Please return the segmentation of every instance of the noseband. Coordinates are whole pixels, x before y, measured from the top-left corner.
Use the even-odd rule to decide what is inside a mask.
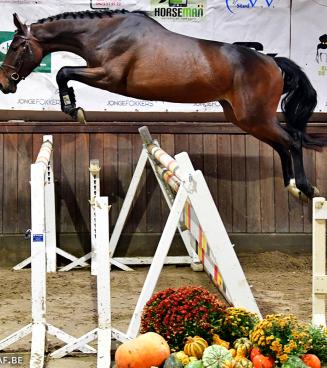
[[[27,52],[31,55],[33,54],[32,51],[29,41],[28,37],[27,36],[19,35],[14,36],[21,39],[22,40],[18,47],[22,45],[23,45],[23,50],[15,65],[11,65],[4,63],[0,66],[0,70],[1,69],[8,75],[10,79],[16,82],[19,80],[22,80],[26,78],[24,76],[23,78],[20,74],[24,62],[24,58]],[[11,74],[7,72],[6,68],[12,70]]]

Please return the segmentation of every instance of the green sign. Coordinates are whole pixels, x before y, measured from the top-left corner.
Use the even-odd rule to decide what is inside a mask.
[[[14,32],[10,32],[0,31],[0,62],[1,64],[4,60],[8,50],[13,38]],[[51,53],[43,58],[40,64],[34,71],[34,72],[47,73],[51,73]]]
[[[206,3],[207,0],[151,0],[151,4],[152,16],[163,19],[177,20],[198,21],[202,20],[205,17]]]

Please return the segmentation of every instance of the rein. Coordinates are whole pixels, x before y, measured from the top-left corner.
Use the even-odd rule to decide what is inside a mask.
[[[7,68],[13,70],[13,72],[9,75],[10,79],[11,79],[16,82],[19,80],[24,80],[25,78],[20,75],[20,74],[24,61],[25,54],[29,51],[30,54],[32,54],[32,51],[30,46],[28,37],[27,36],[19,35],[14,36],[23,40],[22,41],[19,45],[19,46],[23,45],[23,51],[19,58],[15,64],[16,65],[11,65],[4,63],[0,66],[0,70],[1,68],[7,75],[9,74],[5,68]]]

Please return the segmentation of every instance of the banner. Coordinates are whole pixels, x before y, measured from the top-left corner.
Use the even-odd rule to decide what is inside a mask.
[[[317,91],[318,101],[316,112],[327,112],[327,29],[326,25],[327,13],[327,0],[296,0],[293,4],[292,10],[291,53],[291,58],[301,66],[309,78],[314,87]]]
[[[234,43],[243,43],[261,52],[274,55],[289,56],[290,24],[290,0],[65,0],[41,0],[37,1],[25,0],[0,1],[1,6],[0,23],[0,62],[3,60],[12,38],[15,28],[11,15],[15,12],[28,24],[49,16],[68,11],[76,11],[110,9],[144,10],[149,12],[154,19],[170,30],[183,34],[199,38]],[[0,103],[0,109],[60,111],[60,105],[56,75],[59,69],[64,66],[74,66],[85,65],[85,61],[79,57],[70,53],[58,52],[50,55],[42,61],[41,66],[25,80],[19,83],[17,93],[8,95],[1,94]],[[83,107],[86,111],[161,112],[208,112],[222,111],[220,104],[215,102],[196,104],[179,104],[156,101],[148,101],[133,99],[94,88],[73,81],[68,84],[74,87],[78,106]]]

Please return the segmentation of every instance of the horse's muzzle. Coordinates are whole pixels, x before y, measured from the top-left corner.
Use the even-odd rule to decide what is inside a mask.
[[[0,81],[0,91],[4,93],[4,94],[15,93],[17,89],[17,87],[16,83],[8,83],[7,87],[6,85],[5,87]]]

